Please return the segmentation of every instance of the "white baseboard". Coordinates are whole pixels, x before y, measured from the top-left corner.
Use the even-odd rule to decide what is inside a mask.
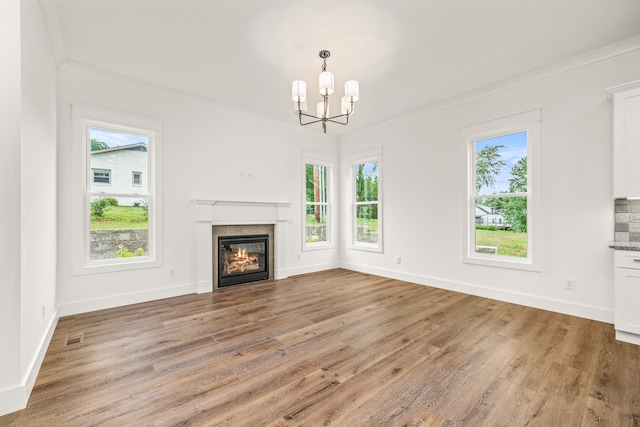
[[[637,345],[640,345],[640,335],[639,335],[616,329],[616,338],[617,340]]]
[[[55,311],[38,346],[38,351],[34,354],[21,384],[14,388],[0,391],[0,416],[23,409],[27,406],[28,399],[32,391],[38,375],[41,366],[54,333],[59,317],[57,311]]]
[[[179,296],[190,294],[199,292],[197,284],[192,284],[185,284],[172,287],[160,288],[134,293],[109,296],[109,297],[65,303],[58,306],[58,312],[60,317],[117,307]]]
[[[0,391],[0,416],[8,414],[25,408],[27,403],[28,397],[25,385],[19,385],[21,386]]]
[[[337,261],[336,262],[320,264],[313,265],[301,267],[283,269],[281,270],[286,276],[286,277],[318,272],[342,267],[342,264]]]
[[[614,318],[613,310],[543,297],[513,292],[471,284],[446,280],[392,270],[378,268],[356,264],[342,262],[341,267],[346,269],[419,284],[502,301],[579,317],[613,324]]]

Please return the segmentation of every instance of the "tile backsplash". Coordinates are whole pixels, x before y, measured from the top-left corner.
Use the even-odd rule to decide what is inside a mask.
[[[640,242],[640,200],[616,199],[615,202],[615,227],[614,240],[617,242]]]

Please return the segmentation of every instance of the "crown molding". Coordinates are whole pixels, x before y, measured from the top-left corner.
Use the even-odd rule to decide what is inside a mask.
[[[139,79],[127,76],[73,61],[68,60],[58,67],[59,71],[77,75],[140,91],[213,110],[280,127],[299,132],[311,132],[309,129],[301,128],[298,124],[272,118],[240,108],[234,107],[181,91]]]
[[[48,35],[56,64],[58,68],[67,61],[67,56],[61,29],[57,7],[55,0],[40,0],[39,2],[40,8]]]
[[[418,118],[481,98],[541,80],[599,62],[640,49],[640,36],[636,36],[581,54],[522,74],[496,82],[462,94],[435,102],[413,112],[394,117],[362,130],[355,130],[348,134],[355,134],[383,128],[391,126]]]

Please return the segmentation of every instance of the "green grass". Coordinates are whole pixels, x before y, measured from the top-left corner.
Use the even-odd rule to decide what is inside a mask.
[[[488,230],[476,229],[476,246],[493,246],[498,248],[498,255],[508,256],[525,257],[527,256],[527,233],[520,233],[503,230]]]
[[[357,226],[367,226],[370,233],[371,232],[377,232],[378,228],[378,219],[377,219],[356,218],[356,222]]]
[[[308,214],[306,220],[306,225],[311,226],[315,226],[326,225],[326,218],[323,218],[323,220],[319,222],[315,220],[315,215],[313,214]]]
[[[92,215],[91,222],[91,230],[107,230],[130,229],[144,229],[148,228],[148,220],[144,207],[126,206],[110,206],[104,209],[104,215],[101,219]]]

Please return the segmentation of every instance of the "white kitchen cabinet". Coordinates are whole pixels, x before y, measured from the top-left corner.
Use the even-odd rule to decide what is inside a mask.
[[[614,276],[615,298],[614,318],[616,333],[616,339],[640,345],[640,251],[632,251],[616,250],[614,256]]]
[[[614,198],[640,197],[640,140],[640,81],[638,81],[608,89],[609,95],[613,102],[613,134],[614,174]]]

